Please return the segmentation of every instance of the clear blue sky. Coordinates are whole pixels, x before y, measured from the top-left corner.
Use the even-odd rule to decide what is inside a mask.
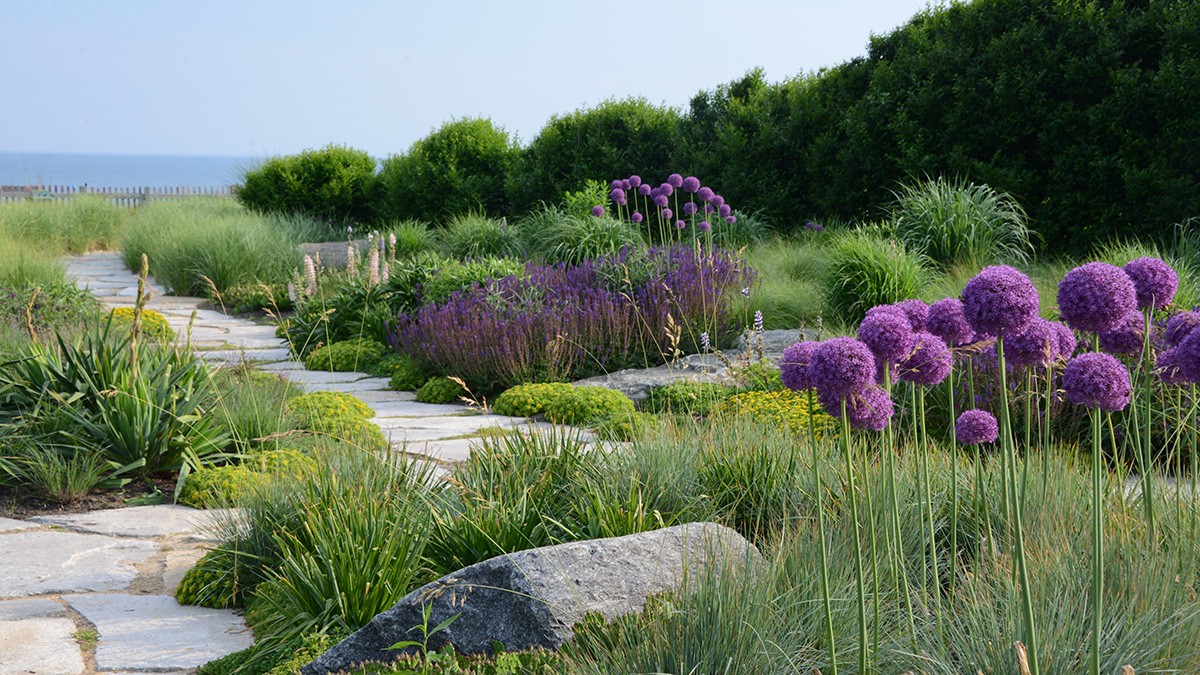
[[[684,107],[692,96],[761,65],[772,82],[864,55],[870,34],[888,33],[927,6],[926,0],[694,0],[690,2],[464,1],[420,2],[376,0],[269,2],[250,0],[211,0],[204,2],[35,0],[6,3],[0,21],[0,60],[5,103],[0,108],[0,151],[264,156],[343,142],[381,157],[402,150],[453,117],[487,116],[527,143],[551,116],[612,98],[642,96],[656,103]]]

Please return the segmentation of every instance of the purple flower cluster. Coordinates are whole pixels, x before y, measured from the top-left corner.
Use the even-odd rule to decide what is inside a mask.
[[[1133,280],[1120,268],[1106,263],[1095,261],[1076,267],[1065,275],[1058,288],[1058,303],[1061,316],[1068,325],[1077,330],[1098,333],[1102,333],[1116,328],[1127,315],[1136,310],[1137,296]]]
[[[1200,312],[1192,311],[1185,311],[1174,315],[1167,321],[1165,332],[1165,340],[1167,345],[1171,347],[1178,347],[1196,328],[1200,327]]]
[[[1127,315],[1114,327],[1109,330],[1099,334],[1100,346],[1107,352],[1119,355],[1131,355],[1141,352],[1144,344],[1145,320],[1143,315],[1135,311]]]
[[[1011,267],[1000,265],[985,268],[968,282],[962,293],[963,312],[975,332],[979,334],[1004,337],[1022,332],[1036,316],[1039,308],[1039,297],[1036,288],[1026,275]]]
[[[894,414],[894,403],[886,391],[876,386],[870,386],[845,398],[847,419],[852,427],[874,431],[882,431]],[[841,411],[841,400],[828,400],[821,398],[822,405],[836,417],[840,417]]]
[[[867,312],[858,329],[858,337],[871,351],[877,360],[883,363],[891,364],[896,363],[907,356],[912,349],[914,342],[914,331],[906,315],[897,306],[878,306]]]
[[[1179,279],[1175,270],[1162,260],[1151,257],[1143,257],[1131,261],[1122,268],[1135,285],[1137,304],[1138,308],[1144,309],[1148,308],[1163,309],[1170,305],[1178,289]]]
[[[1068,398],[1073,404],[1110,411],[1118,411],[1124,409],[1131,400],[1132,387],[1129,372],[1119,360],[1108,354],[1093,352],[1080,355],[1068,362],[1063,374],[1062,384]]]
[[[896,303],[894,306],[906,316],[910,323],[914,331],[925,331],[928,317],[929,307],[924,301],[917,299],[910,299]]]
[[[875,359],[869,348],[858,339],[843,337],[822,341],[815,349],[810,360],[809,370],[811,379],[823,400],[838,400],[862,391],[875,381]]]
[[[1059,353],[1059,334],[1055,323],[1038,317],[1034,319],[1024,331],[1007,339],[1005,343],[1005,355],[1008,362],[1014,367],[1023,367],[1046,368],[1053,362]]]
[[[779,362],[781,381],[788,388],[795,391],[802,391],[811,389],[814,385],[809,372],[809,366],[812,355],[819,343],[815,341],[806,341],[796,343],[784,349]]]
[[[955,437],[958,443],[965,445],[976,445],[995,442],[999,434],[998,422],[992,414],[983,410],[975,409],[969,409],[960,414],[955,424]]]
[[[934,303],[930,306],[927,315],[926,326],[928,331],[940,337],[949,345],[955,347],[962,346],[971,342],[976,333],[964,315],[962,301],[956,298],[945,298]]]
[[[911,352],[900,365],[898,375],[901,380],[931,386],[941,383],[950,373],[953,365],[953,357],[949,348],[943,340],[934,334],[926,332],[916,332]]]

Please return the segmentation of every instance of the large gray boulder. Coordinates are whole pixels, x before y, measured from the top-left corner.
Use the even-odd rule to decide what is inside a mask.
[[[491,653],[495,641],[509,651],[538,647],[556,649],[573,636],[573,626],[589,612],[598,612],[609,620],[642,610],[648,596],[677,590],[687,574],[698,575],[715,564],[742,565],[758,557],[757,549],[734,530],[712,523],[694,523],[628,536],[563,544],[504,555],[464,568],[412,592],[367,625],[300,670],[305,675],[313,675],[349,669],[366,662],[389,662],[408,652],[386,649],[399,641],[421,640],[422,609],[430,606],[429,628],[457,615],[449,627],[429,638],[429,649],[439,649],[452,642],[459,654]]]

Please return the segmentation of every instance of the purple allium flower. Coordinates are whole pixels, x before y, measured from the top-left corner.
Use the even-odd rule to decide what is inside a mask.
[[[705,214],[710,214],[714,213],[715,209],[711,203],[705,203],[703,209]]]
[[[881,432],[894,414],[894,402],[884,389],[872,385],[863,390],[852,393],[846,397],[846,417],[851,427]],[[835,418],[841,418],[841,399],[821,395],[818,388],[819,397],[822,407]]]
[[[940,337],[928,332],[916,332],[914,339],[914,345],[911,352],[899,366],[898,377],[902,380],[930,386],[939,384],[951,373],[953,358],[950,349]]]
[[[701,221],[698,225],[698,229],[702,232],[708,233],[711,229],[711,224],[707,221]]]
[[[812,231],[818,232],[822,232],[825,230],[824,226],[811,220],[805,221],[804,227]]]
[[[1200,330],[1194,330],[1173,349],[1177,352],[1177,363],[1183,377],[1192,382],[1200,383]]]
[[[810,376],[809,365],[813,352],[820,343],[816,341],[805,341],[796,343],[784,349],[779,362],[781,380],[784,386],[795,391],[801,391],[811,389],[814,385]]]
[[[1101,333],[1115,328],[1125,316],[1136,309],[1137,303],[1136,291],[1132,280],[1121,268],[1102,262],[1096,261],[1079,266],[1068,272],[1058,286],[1058,303],[1061,316],[1068,325],[1077,330]]]
[[[641,177],[638,175],[631,175],[628,179],[631,186],[640,190],[640,187],[643,183]]]
[[[1005,336],[1020,333],[1036,317],[1039,306],[1039,297],[1036,288],[1025,274],[1009,266],[1000,265],[985,268],[968,282],[962,293],[963,311],[968,321],[977,333],[995,336]]]
[[[671,173],[667,179],[667,183],[676,188],[683,186],[684,182],[683,178],[680,174],[676,173]]]
[[[974,335],[974,331],[964,315],[962,302],[957,298],[946,298],[932,304],[927,312],[926,327],[928,331],[940,337],[949,345],[956,347],[969,343]]]
[[[592,215],[596,217],[603,217],[605,214],[605,208],[601,205],[594,205],[591,210]]]
[[[663,208],[661,214],[663,219],[669,221],[674,217],[673,211],[669,208]]]
[[[691,193],[695,193],[701,188],[700,180],[693,176],[690,176],[683,179],[681,183],[681,186],[684,191]]]
[[[674,189],[675,186],[668,182],[661,184],[658,189],[661,194],[669,197],[673,195]]]
[[[1074,404],[1111,411],[1122,410],[1130,403],[1132,389],[1129,372],[1119,360],[1109,354],[1093,352],[1075,357],[1068,362],[1063,374],[1062,383],[1068,398]]]
[[[631,215],[632,222],[637,223],[641,223],[643,220],[643,216],[640,212],[636,211]]]
[[[715,195],[709,200],[715,207],[719,207],[725,204],[725,201],[722,195]]]
[[[876,358],[885,363],[897,362],[907,356],[914,346],[914,332],[906,316],[896,306],[882,305],[872,308],[865,316],[858,329],[858,337],[871,351]]]
[[[627,179],[621,181],[621,188],[626,191],[632,190],[637,188]]]
[[[1037,317],[1021,333],[1009,337],[1005,343],[1005,355],[1008,362],[1014,367],[1033,367],[1044,368],[1050,365],[1058,354],[1059,336],[1053,322]]]
[[[624,205],[627,203],[627,197],[625,191],[620,188],[614,188],[610,193],[610,197],[615,204]]]
[[[660,188],[655,187],[650,190],[649,196],[653,202],[658,196],[662,194]]]
[[[648,185],[643,183],[637,187],[638,194],[642,196],[649,196],[652,190],[652,188]]]
[[[714,193],[712,189],[707,187],[700,187],[697,192],[697,197],[704,202],[708,202],[714,197]]]
[[[1077,344],[1077,339],[1073,330],[1068,326],[1060,322],[1052,322],[1056,332],[1057,340],[1057,349],[1056,358],[1069,359],[1074,355]]]
[[[682,230],[686,229],[686,222],[683,220],[678,220],[677,219],[676,224],[677,229]]]
[[[619,179],[611,181],[609,185],[611,189],[623,189],[623,181]]]
[[[1142,309],[1153,307],[1159,309],[1166,308],[1172,301],[1178,289],[1179,280],[1176,271],[1161,259],[1150,257],[1142,257],[1129,262],[1122,268],[1133,282],[1135,287],[1138,307]]]
[[[908,299],[895,304],[895,307],[901,311],[908,319],[914,331],[925,331],[927,320],[929,307],[925,302],[918,299]]]
[[[865,343],[853,338],[843,337],[822,341],[815,350],[810,360],[810,375],[819,393],[828,398],[836,400],[861,391],[874,381],[875,373],[875,358]]]
[[[691,216],[695,214],[697,210],[697,205],[693,202],[686,202],[683,207],[682,211],[684,216]]]
[[[653,198],[653,203],[660,208],[668,206],[669,201],[668,197],[661,194]]]
[[[1180,360],[1180,353],[1177,347],[1162,352],[1157,356],[1156,372],[1164,384],[1173,385],[1184,385],[1191,384],[1192,381],[1185,376],[1182,370]]]
[[[1112,354],[1123,355],[1136,354],[1142,352],[1145,327],[1145,320],[1143,315],[1135,311],[1125,316],[1113,329],[1099,334],[1100,343],[1103,350]]]
[[[727,204],[720,204],[718,210],[719,216],[723,218],[731,215],[732,211],[731,207]]]
[[[998,423],[995,417],[987,411],[976,409],[969,409],[960,414],[955,424],[955,437],[958,443],[965,445],[976,445],[995,442],[999,434]]]
[[[738,221],[737,220],[736,216],[730,215],[725,218],[725,222],[730,225],[734,224]]]
[[[1189,335],[1198,327],[1200,327],[1200,313],[1193,311],[1184,311],[1172,316],[1167,322],[1165,332],[1165,337],[1167,345],[1174,347],[1179,346],[1185,338]]]

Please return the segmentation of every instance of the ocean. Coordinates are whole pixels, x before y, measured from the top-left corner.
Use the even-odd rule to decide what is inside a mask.
[[[243,170],[257,165],[262,158],[239,157],[70,154],[0,152],[0,186],[57,186],[101,188],[178,187],[200,188],[223,187],[240,183]]]

